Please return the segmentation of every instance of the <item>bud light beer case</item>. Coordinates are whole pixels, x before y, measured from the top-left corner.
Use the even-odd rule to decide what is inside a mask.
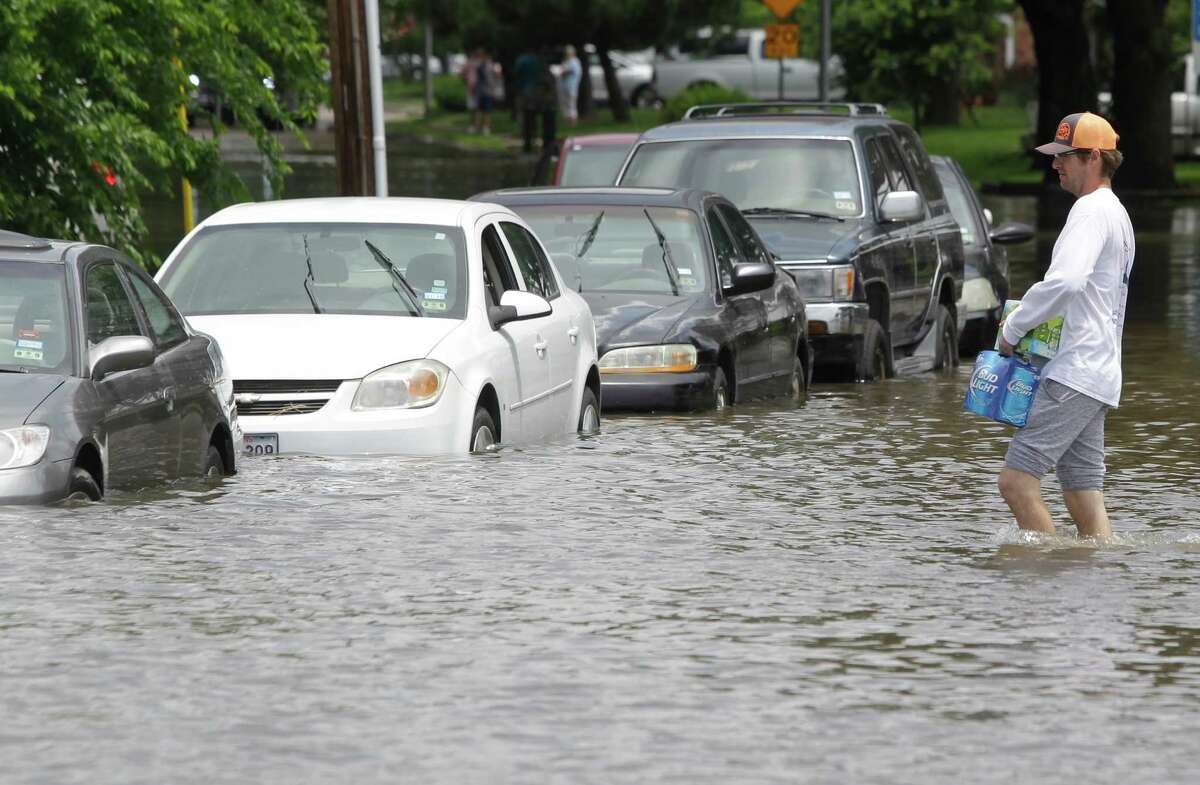
[[[995,351],[988,350],[980,353],[974,367],[964,401],[964,409],[995,421],[1020,427],[1025,425],[1040,378],[1040,372],[1036,367],[1013,357],[1006,357]]]

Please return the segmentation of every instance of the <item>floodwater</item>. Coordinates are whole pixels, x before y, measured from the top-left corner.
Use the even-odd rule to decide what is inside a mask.
[[[1200,350],[1200,212],[1195,205],[1133,204],[1139,245],[1126,332],[1126,397],[1108,421],[1108,502],[1117,536],[1104,546],[1078,540],[1070,526],[1045,539],[1019,535],[994,487],[1010,431],[960,411],[969,369],[865,385],[819,385],[806,405],[753,404],[719,414],[606,418],[601,435],[463,459],[281,457],[245,461],[238,477],[122,496],[84,507],[0,511],[0,782],[17,783],[825,783],[1195,782],[1200,689],[1200,430],[1195,396]],[[1016,292],[1041,276],[1066,203],[1028,198],[988,198],[998,218],[1040,224],[1039,240],[1012,251]]]

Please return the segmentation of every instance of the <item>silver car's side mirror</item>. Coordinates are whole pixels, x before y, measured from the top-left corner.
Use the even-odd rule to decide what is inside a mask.
[[[150,339],[143,336],[116,336],[106,339],[89,351],[92,379],[98,381],[114,373],[145,367],[154,362],[154,346]]]
[[[884,222],[905,222],[917,220],[924,217],[925,207],[923,199],[917,191],[894,191],[885,195],[880,206],[880,220]]]

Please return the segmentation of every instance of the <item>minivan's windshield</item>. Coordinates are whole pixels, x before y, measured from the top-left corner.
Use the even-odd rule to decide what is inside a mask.
[[[691,187],[722,193],[743,211],[755,211],[767,216],[768,210],[805,212],[845,217],[859,216],[864,210],[853,149],[849,141],[829,139],[756,139],[750,138],[644,143],[637,148],[619,184],[625,186]]]
[[[711,278],[698,216],[689,209],[614,205],[538,205],[513,207],[530,225],[549,250],[566,286],[581,292],[647,292],[682,295],[705,291]]]
[[[0,371],[70,374],[74,367],[74,353],[65,282],[65,268],[59,264],[0,261]]]
[[[184,315],[333,313],[340,314],[371,314],[462,319],[466,313],[467,287],[465,239],[458,227],[408,224],[291,223],[213,226],[199,232],[164,273],[160,284]]]

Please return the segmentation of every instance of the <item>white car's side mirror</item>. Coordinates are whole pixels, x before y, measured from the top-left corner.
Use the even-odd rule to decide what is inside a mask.
[[[534,293],[515,290],[508,290],[502,294],[499,305],[489,308],[489,317],[494,330],[509,322],[538,318],[550,315],[552,311],[551,304],[544,298]]]

